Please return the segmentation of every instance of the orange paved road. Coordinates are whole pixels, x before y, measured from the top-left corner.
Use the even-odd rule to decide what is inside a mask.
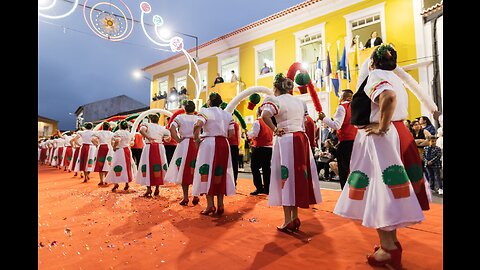
[[[321,190],[324,202],[309,209],[300,209],[299,214],[302,224],[300,232],[293,234],[278,232],[275,227],[283,222],[283,210],[279,207],[267,207],[267,196],[250,196],[249,192],[255,189],[250,179],[238,179],[237,195],[225,198],[225,214],[221,217],[203,216],[199,214],[206,202],[203,196],[199,205],[184,207],[178,204],[181,198],[181,186],[166,186],[161,189],[159,198],[150,199],[139,197],[146,189],[134,183],[128,193],[121,189],[116,193],[110,192],[111,186],[98,188],[98,173],[92,173],[90,182],[84,184],[78,176],[45,166],[40,166],[38,170],[38,269],[249,269],[374,269],[366,263],[365,254],[372,251],[378,239],[375,230],[364,228],[359,223],[334,215],[332,211],[339,195],[339,191]],[[404,248],[403,263],[405,269],[443,269],[443,205],[433,204],[431,210],[425,212],[426,220],[422,223],[399,231],[399,238]]]

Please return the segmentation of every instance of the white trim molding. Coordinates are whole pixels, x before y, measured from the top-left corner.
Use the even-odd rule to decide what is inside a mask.
[[[296,59],[297,62],[302,61],[301,56],[300,39],[305,37],[305,35],[314,35],[321,34],[322,52],[322,60],[326,58],[325,39],[325,22],[324,22],[308,28],[307,28],[297,32],[293,33],[295,37]]]
[[[253,47],[255,51],[255,65],[254,69],[255,75],[255,81],[259,80],[258,79],[267,77],[274,76],[276,70],[275,63],[275,40],[272,40],[261,44],[259,44]],[[271,72],[267,74],[259,74],[258,65],[258,52],[264,51],[270,49],[272,49],[272,72]]]
[[[201,79],[201,74],[203,70],[206,70],[207,75],[206,78],[206,86],[207,86],[205,91],[202,88],[201,92],[206,92],[207,92],[208,95],[208,92],[209,83],[208,80],[208,62],[205,62],[205,63],[198,65],[198,69],[200,73],[199,75],[200,81]],[[202,83],[200,82],[199,82],[200,84]]]
[[[352,21],[353,21],[369,16],[377,14],[381,15],[380,16],[380,20],[382,36],[381,37],[384,42],[388,42],[387,39],[386,31],[385,10],[385,2],[383,2],[376,5],[374,5],[356,12],[351,13],[346,15],[344,15],[344,17],[346,21],[346,26],[347,40],[352,40],[352,25],[351,27]]]
[[[260,38],[303,23],[314,19],[318,19],[325,15],[326,15],[351,6],[366,0],[324,0],[313,4],[306,8],[301,9],[278,18],[251,29],[234,35],[226,39],[214,43],[205,47],[200,48],[198,52],[200,60],[201,59],[213,56],[218,53]],[[179,57],[167,62],[145,69],[145,71],[151,74],[159,74],[188,64],[188,63],[185,57]],[[382,33],[385,31],[382,28]]]

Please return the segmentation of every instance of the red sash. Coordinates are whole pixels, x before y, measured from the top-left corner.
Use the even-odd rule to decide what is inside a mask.
[[[303,208],[309,208],[309,204],[316,204],[315,196],[313,190],[312,178],[310,165],[309,148],[310,147],[308,139],[304,132],[293,132],[294,167],[295,187],[295,206]]]
[[[73,151],[71,146],[66,146],[65,157],[64,156],[65,161],[64,162],[64,166],[69,166],[72,158],[72,151]]]
[[[148,144],[150,144],[149,151],[150,181],[150,186],[162,185],[164,184],[163,173],[162,161],[161,159],[159,145],[161,144],[154,142],[152,142]],[[154,172],[154,165],[160,165],[160,171],[158,171]]]
[[[75,152],[73,156],[72,163],[73,161],[72,170],[76,169],[75,168],[75,165],[79,155],[80,150],[79,146],[78,148],[75,148]]]
[[[193,138],[189,138],[189,145],[187,150],[187,154],[185,158],[184,168],[183,172],[182,181],[182,185],[189,185],[193,184],[193,179],[194,171],[195,167],[192,168],[190,165],[191,162],[196,159],[197,154],[198,150],[195,145]]]
[[[124,147],[123,149],[126,163],[126,167],[128,175],[128,182],[130,182],[134,179],[133,178],[131,167],[131,152],[129,147]]]
[[[100,144],[99,148],[98,149],[96,162],[94,170],[94,172],[101,172],[103,169],[104,164],[106,161],[106,157],[108,153],[109,149],[107,144]]]
[[[400,142],[400,155],[410,181],[413,187],[418,200],[422,210],[429,210],[429,203],[425,187],[425,180],[423,176],[423,169],[422,164],[418,150],[412,134],[406,127],[403,123],[403,121],[392,121],[392,122],[396,129],[399,136]]]
[[[58,167],[61,163],[63,158],[63,147],[59,147],[58,149],[57,156],[57,161],[58,161],[57,163]]]
[[[226,178],[228,165],[228,161],[230,156],[230,148],[227,140],[225,137],[217,136],[215,138],[215,148],[212,169],[211,181],[209,189],[207,195],[226,195]],[[223,174],[215,176],[215,171],[223,170]]]
[[[80,171],[86,171],[86,167],[88,162],[88,155],[90,147],[90,145],[88,144],[83,144],[80,149],[81,150],[80,153],[79,157],[80,159]]]

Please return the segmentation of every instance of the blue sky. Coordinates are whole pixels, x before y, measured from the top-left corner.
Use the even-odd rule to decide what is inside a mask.
[[[157,46],[148,40],[139,24],[135,24],[132,34],[122,42],[111,42],[96,36],[85,23],[82,6],[78,6],[72,14],[65,18],[53,19],[38,16],[38,115],[58,120],[60,129],[75,129],[75,117],[71,115],[79,106],[92,102],[124,94],[145,104],[149,105],[149,82],[145,79],[135,80],[132,75],[133,71],[174,55],[174,53],[156,50]],[[298,0],[248,0],[236,1],[214,0],[150,0],[152,11],[151,16],[155,14],[162,16],[165,25],[175,31],[197,36],[199,40],[199,45],[217,37],[304,1]],[[50,15],[57,15],[69,9],[73,5],[63,0],[57,0],[56,6],[44,12]],[[134,19],[140,20],[139,0],[124,0],[132,12]],[[185,48],[189,49],[195,47],[195,39],[180,35],[184,40]],[[86,5],[91,6],[103,1],[89,1]],[[111,3],[121,6],[121,0],[112,0]],[[82,5],[84,0],[79,0]]]

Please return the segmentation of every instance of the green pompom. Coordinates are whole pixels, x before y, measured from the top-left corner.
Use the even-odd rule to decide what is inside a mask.
[[[297,85],[304,86],[310,83],[311,79],[308,73],[298,73],[295,78],[295,82]]]
[[[259,103],[261,98],[259,94],[257,93],[253,93],[253,94],[249,96],[249,101],[253,103],[253,104],[257,104]]]

